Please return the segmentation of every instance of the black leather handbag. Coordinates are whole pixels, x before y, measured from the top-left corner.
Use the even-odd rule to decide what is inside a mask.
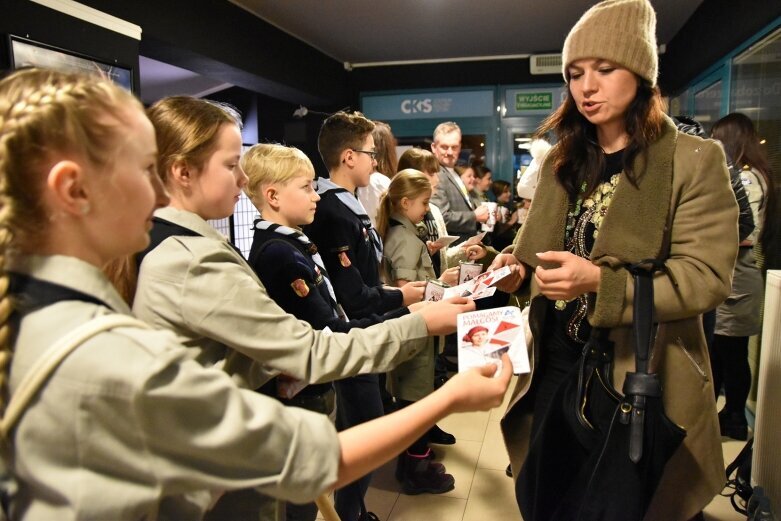
[[[686,431],[672,422],[663,411],[661,384],[657,375],[648,372],[649,351],[655,337],[653,322],[653,272],[661,266],[655,261],[645,261],[628,267],[635,280],[634,307],[634,334],[636,357],[636,371],[627,373],[622,395],[612,386],[613,344],[608,338],[609,329],[594,328],[578,362],[557,390],[530,446],[529,453],[521,469],[516,486],[519,504],[525,521],[642,521],[667,463],[685,438]]]

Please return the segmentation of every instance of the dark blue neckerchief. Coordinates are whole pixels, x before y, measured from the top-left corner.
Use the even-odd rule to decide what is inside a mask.
[[[372,243],[378,263],[382,261],[383,243],[377,231],[373,226],[369,217],[364,207],[355,195],[326,178],[318,178],[317,183],[317,193],[322,196],[331,192],[353,213],[359,218],[369,237]]]
[[[14,311],[10,318],[14,328],[18,330],[19,321],[25,315],[44,308],[62,301],[80,301],[103,306],[112,309],[107,303],[96,297],[62,285],[38,279],[22,274],[10,272],[8,293],[14,302]]]

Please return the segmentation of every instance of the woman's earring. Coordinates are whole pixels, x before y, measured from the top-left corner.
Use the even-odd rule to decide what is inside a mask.
[[[83,204],[82,204],[80,208],[82,215],[85,215],[89,213],[91,209],[91,207],[89,203],[87,202]]]

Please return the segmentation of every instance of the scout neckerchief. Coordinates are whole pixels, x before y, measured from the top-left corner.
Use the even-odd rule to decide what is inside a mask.
[[[414,229],[415,227],[414,233],[419,240],[421,240],[425,245],[427,238],[427,229],[424,227],[420,227],[413,225]],[[405,226],[402,222],[396,219],[391,217],[388,223],[390,227],[401,226]]]
[[[98,298],[71,288],[18,273],[10,272],[8,294],[14,298],[14,310],[9,319],[14,330],[18,331],[19,325],[23,316],[61,301],[80,301],[99,305],[112,309],[108,304]]]
[[[430,211],[427,211],[422,222],[415,225],[419,230],[425,230],[425,232],[417,232],[420,233],[425,233],[426,240],[431,241],[436,241],[439,237],[438,231],[436,226],[436,222],[433,215]]]
[[[142,262],[146,255],[156,248],[169,237],[176,236],[203,237],[201,234],[178,224],[156,216],[152,218],[153,226],[150,232],[150,244],[142,251],[136,255],[136,265],[140,268]],[[227,244],[232,248],[243,258],[239,249],[234,246],[231,242],[226,240]]]
[[[15,311],[22,315],[30,313],[61,301],[81,301],[104,306],[111,309],[109,305],[98,298],[68,287],[35,278],[22,274],[10,272],[8,293],[13,296],[15,301]]]
[[[261,219],[254,221],[254,229],[267,231],[275,233],[296,241],[302,246],[304,250],[311,258],[320,271],[331,299],[331,308],[335,316],[344,320],[348,320],[344,311],[336,298],[334,290],[321,256],[318,252],[316,247],[306,235],[299,231],[282,225]]]
[[[344,188],[334,183],[329,179],[320,177],[317,181],[317,193],[322,196],[328,192],[334,192],[337,198],[359,218],[373,245],[377,262],[381,262],[383,247],[381,238],[374,227],[372,226],[371,221],[364,207],[356,197]]]

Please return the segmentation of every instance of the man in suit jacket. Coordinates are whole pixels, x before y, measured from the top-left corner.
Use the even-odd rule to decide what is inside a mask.
[[[440,163],[439,184],[431,200],[441,211],[449,233],[459,236],[461,241],[472,236],[476,233],[478,225],[487,221],[489,214],[488,208],[483,206],[476,207],[469,197],[467,189],[454,169],[461,147],[461,129],[455,122],[446,122],[438,125],[433,134],[432,152]]]

